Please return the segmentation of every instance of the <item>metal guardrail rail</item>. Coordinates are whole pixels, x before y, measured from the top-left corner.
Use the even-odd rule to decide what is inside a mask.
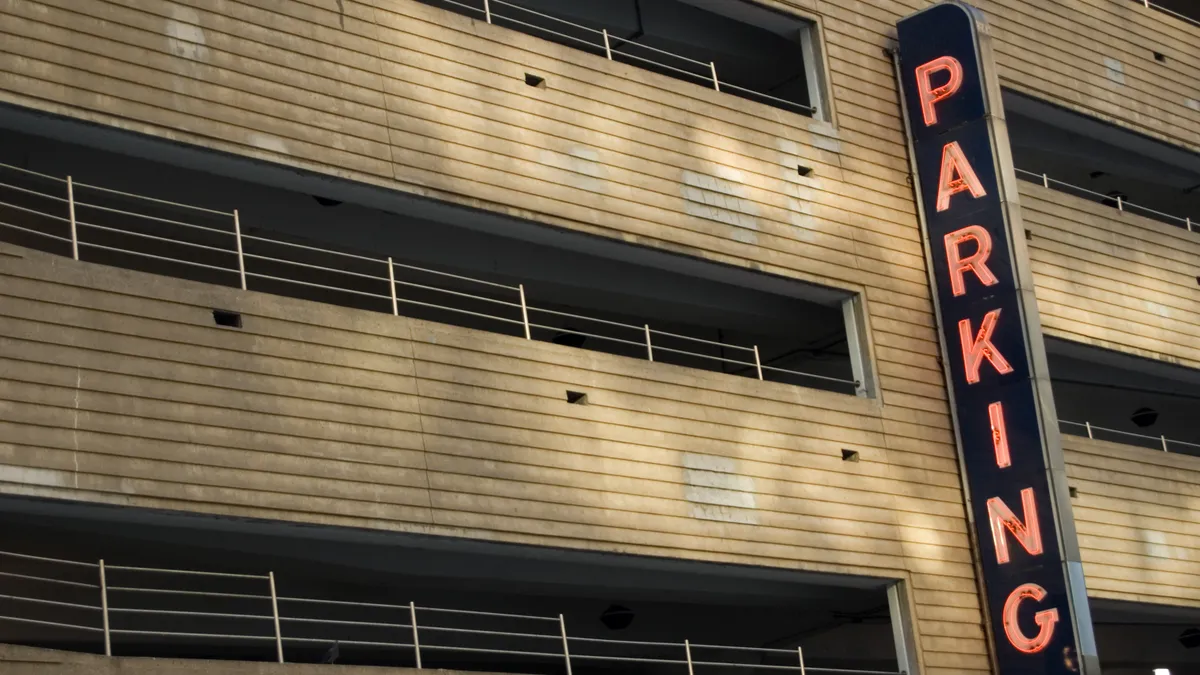
[[[1135,0],[1149,9],[1153,9],[1168,14],[1194,26],[1200,27],[1200,20],[1187,16],[1175,11],[1159,5],[1149,0]]]
[[[772,373],[857,390],[859,381],[777,367],[764,362],[757,345],[729,344],[656,329],[647,324],[637,325],[529,305],[524,284],[510,285],[397,262],[390,257],[371,257],[244,233],[238,211],[219,211],[118,191],[0,163],[0,219],[5,207],[25,217],[44,219],[63,232],[58,235],[37,227],[0,220],[0,227],[70,245],[71,256],[77,261],[88,250],[116,253],[225,275],[244,291],[255,281],[283,284],[371,299],[390,304],[391,313],[400,316],[402,306],[432,308],[512,327],[532,341],[536,332],[558,334],[566,333],[634,348],[650,361],[667,354],[742,367],[737,372],[765,381]],[[93,233],[188,250],[190,259],[158,251],[154,253],[94,240]],[[100,204],[91,195],[110,195],[186,215],[168,217]],[[62,195],[15,185],[3,179],[3,171],[18,172],[62,187]],[[438,280],[449,280],[482,290],[472,293],[436,284],[401,279],[397,272],[412,271]],[[663,344],[664,338],[690,345],[716,347],[739,354],[742,358],[731,358]],[[538,318],[552,316],[590,323],[591,330],[566,329],[539,322]],[[401,288],[427,292],[461,303],[457,306],[406,297]],[[347,283],[338,286],[297,278],[297,272],[330,275]],[[38,201],[46,206],[34,207],[15,204],[8,194]],[[197,215],[228,225],[226,229],[185,219]],[[305,262],[304,256],[323,255],[336,262]],[[596,331],[602,327],[621,331],[621,336],[605,335]],[[496,313],[466,308],[473,303],[495,309]],[[485,290],[507,295],[509,299],[480,295]],[[101,214],[113,221],[103,225],[96,221]],[[203,242],[187,240],[184,235],[203,238]]]
[[[287,646],[317,645],[393,649],[411,653],[411,663],[423,670],[439,652],[542,658],[561,662],[565,675],[571,675],[574,662],[677,665],[681,674],[694,675],[697,668],[714,671],[729,668],[841,675],[905,675],[901,672],[820,667],[805,663],[804,648],[786,649],[676,642],[605,639],[569,635],[564,615],[542,616],[376,602],[364,602],[285,595],[278,593],[276,573],[251,574],[172,569],[74,561],[0,550],[0,557],[38,566],[39,575],[0,571],[0,577],[21,581],[23,595],[0,594],[0,620],[95,637],[107,657],[121,650],[121,638],[165,638],[189,645],[212,644],[212,658],[223,658],[225,648],[236,643],[263,644],[263,658],[285,663]],[[518,639],[545,646],[515,649],[448,643],[444,636]],[[504,629],[470,628],[445,625],[439,617],[455,616],[497,621]],[[85,592],[93,598],[89,601],[77,594],[71,601],[51,599],[33,589],[52,587]],[[91,616],[91,621],[71,617],[35,618],[19,609],[36,607]],[[200,590],[192,580],[187,588],[170,587],[173,579],[201,580],[222,590]],[[184,617],[212,628],[172,629],[170,622]],[[704,655],[715,652],[748,656],[740,661],[721,660]],[[50,576],[63,567],[78,571],[74,580]],[[668,652],[656,657],[629,655],[650,647]],[[138,616],[153,621],[154,628],[135,628]],[[333,616],[313,615],[316,610],[338,608]],[[370,620],[381,612],[390,613],[394,620]],[[597,654],[600,646],[619,653]],[[130,580],[113,583],[115,574]],[[204,601],[203,609],[194,608],[198,601]],[[155,603],[137,601],[154,597]],[[764,663],[768,656],[777,662]],[[146,585],[147,576],[156,580]]]
[[[1103,201],[1114,203],[1118,210],[1144,214],[1150,218],[1174,224],[1191,232],[1200,232],[1200,221],[1194,220],[1189,217],[1182,217],[1169,214],[1132,203],[1120,196],[1112,196],[1062,181],[1051,178],[1046,174],[1033,172],[1017,168],[1016,172],[1018,177],[1024,179],[1028,182],[1040,183],[1046,188],[1068,193],[1072,192],[1098,198]]]
[[[496,19],[502,19],[511,23],[573,42],[601,52],[611,61],[616,57],[629,59],[635,62],[655,66],[698,81],[710,83],[715,91],[735,91],[784,107],[802,111],[810,116],[817,111],[814,107],[720,81],[715,62],[704,62],[630,40],[611,35],[606,29],[598,29],[569,21],[503,0],[480,0],[474,5],[456,0],[442,0],[440,1],[480,14],[490,25]],[[552,21],[559,25],[583,31],[595,37],[595,42],[533,24],[510,15],[503,15],[494,10],[495,6],[506,7],[521,12],[523,16],[535,16]],[[693,72],[680,67],[620,50],[628,46],[643,49],[657,56],[670,58],[681,65],[685,64],[700,67],[705,73]]]
[[[1078,436],[1086,436],[1090,439],[1099,440],[1108,440],[1102,436],[1110,435],[1115,438],[1128,439],[1136,439],[1137,443],[1147,447],[1161,447],[1162,451],[1200,456],[1200,443],[1187,442],[1168,438],[1164,435],[1153,436],[1104,427],[1086,422],[1079,422],[1064,420],[1058,420],[1065,433]]]

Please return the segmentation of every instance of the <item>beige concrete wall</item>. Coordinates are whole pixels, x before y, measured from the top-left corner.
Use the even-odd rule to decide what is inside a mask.
[[[1134,602],[1200,607],[1200,509],[1200,469],[1196,457],[1173,454],[1073,436],[1064,436],[1069,483],[1078,493],[1072,500],[1086,572],[1089,596]]]
[[[1200,342],[1195,338],[1200,328],[1200,234],[1026,182],[1020,182],[1024,223],[1031,237],[1028,242],[1038,302],[1044,330],[1050,336],[1200,369]]]

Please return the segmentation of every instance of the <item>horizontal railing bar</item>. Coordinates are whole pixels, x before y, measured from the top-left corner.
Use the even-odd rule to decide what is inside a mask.
[[[562,311],[539,308],[532,306],[528,306],[528,312],[538,312],[600,323],[635,330],[640,332],[644,330],[644,326],[640,326],[580,315]]]
[[[99,611],[101,608],[97,606],[59,601],[49,600],[4,594],[0,594],[0,599],[4,599],[34,603],[35,604],[41,604]]]
[[[230,236],[234,236],[236,232],[223,230],[206,226],[189,223],[182,221],[143,214],[97,205],[87,203],[76,200],[74,203],[77,208],[82,207],[91,208],[107,212],[135,217],[157,222],[175,225]]]
[[[123,249],[87,242],[79,241],[78,245],[121,253],[159,260],[166,262],[171,262],[219,271],[226,272],[238,273],[238,270],[225,268],[198,262],[182,260],[163,256]]]
[[[696,73],[662,63],[627,52],[614,52],[614,56],[619,55],[647,63],[670,70],[704,81],[711,82],[712,80],[711,75],[707,75]],[[638,43],[628,42],[637,46],[645,46]],[[702,65],[707,66],[710,64],[703,64]]]
[[[312,282],[307,282],[247,271],[245,276],[250,277],[273,280],[282,282],[335,291],[349,293],[363,296],[389,300],[390,296],[358,290],[329,286]]]
[[[32,175],[34,175],[63,183],[66,183],[66,179],[42,173],[28,169],[4,163],[0,163],[0,168],[5,168]]]
[[[81,582],[61,580],[31,575],[27,575],[9,572],[0,572],[0,576],[10,577],[56,584],[85,588],[99,588],[99,584],[92,584]]]
[[[1150,7],[1159,11],[1166,13],[1195,26],[1200,26],[1200,21],[1188,16],[1179,13],[1157,4],[1152,2],[1148,3]]]
[[[472,610],[453,609],[416,606],[415,609],[423,611],[452,614],[482,616],[517,619],[522,619],[553,622],[559,622],[558,617],[547,617],[532,615],[488,612]],[[404,605],[404,609],[409,608]]]
[[[741,91],[755,96],[764,98],[805,110],[811,113],[816,113],[816,108],[808,105],[780,98],[766,93],[760,92],[742,87],[723,81],[720,84],[723,90],[730,89]]]
[[[5,620],[38,625],[43,625],[97,632],[103,632],[102,628],[57,622],[24,618],[4,615],[0,615],[0,620]]]
[[[641,348],[645,348],[645,343],[595,334],[577,330],[553,327],[532,323],[528,323],[531,328],[537,328],[578,335],[625,344]]]
[[[115,608],[111,607],[107,610],[111,613],[144,614],[179,616],[186,616],[219,618],[273,620],[275,616],[271,615],[236,614],[232,613],[202,612],[178,610],[166,610],[139,608]]]
[[[410,649],[414,646],[410,643],[397,643],[339,639],[317,638],[291,637],[284,636],[279,639],[284,642],[299,642],[329,645],[335,642],[340,645],[383,647],[390,647]]]
[[[644,646],[679,647],[683,647],[684,643],[649,641],[624,640],[584,637],[570,636],[568,639],[573,642],[584,642],[602,644],[614,644]]]
[[[37,210],[1,201],[0,202],[0,206],[6,207],[33,214],[41,217],[45,217],[67,223],[71,222],[69,218],[52,214],[42,212]]]
[[[858,386],[862,383],[857,381],[834,377],[798,371],[772,366],[761,365],[762,369],[771,371],[780,372],[811,378],[851,385]]]
[[[289,617],[281,616],[279,621],[284,622],[319,624],[343,625],[364,626],[386,628],[398,628],[411,629],[411,624],[406,624],[379,622],[346,620],[324,619],[305,617]]]
[[[210,572],[187,570],[180,570],[131,566],[106,565],[106,569],[110,571],[114,570],[131,571],[153,573],[162,573],[213,577],[236,578],[262,580],[269,579],[268,575],[258,575],[235,573],[230,573]]]
[[[307,245],[299,244],[286,241],[255,236],[246,234],[242,234],[242,239],[247,240],[251,240],[274,244],[334,255],[386,265],[386,260],[372,257],[349,253]]]
[[[490,319],[507,323],[518,325],[524,325],[523,321],[465,310],[407,299],[398,297],[397,302],[454,312],[467,315]]]
[[[1059,423],[1084,428],[1089,428],[1094,431],[1117,434],[1132,437],[1159,442],[1163,440],[1163,436],[1152,436],[1094,425],[1087,422],[1077,422],[1066,420],[1059,420]],[[1200,444],[1166,438],[1168,444],[1182,445],[1190,447],[1200,448]]]
[[[750,352],[755,352],[754,347],[746,347],[738,345],[723,343],[669,332],[650,328],[650,333],[655,334],[664,335],[668,336],[727,348],[738,349]],[[656,350],[659,347],[655,345]],[[754,365],[753,363],[748,365]]]
[[[72,242],[70,238],[39,231],[29,228],[0,221],[0,226],[2,226],[32,234],[57,240],[69,243]]]
[[[411,287],[419,288],[474,299],[517,308],[521,307],[520,303],[516,303],[472,294],[429,286],[406,281],[396,280],[395,284]]]
[[[532,656],[558,658],[564,658],[560,652],[537,652],[518,650],[509,650],[489,648],[462,647],[435,645],[427,645],[422,640],[421,647],[422,650],[432,649],[437,650],[466,652],[471,653],[480,653],[501,654],[523,656]]]
[[[661,346],[654,343],[653,348],[655,352],[663,351],[668,352],[719,361],[751,367],[755,366],[755,362],[744,362],[728,358],[698,353],[672,348]]]
[[[17,553],[0,550],[0,556],[5,556],[45,562],[49,562],[93,568],[99,567],[97,563],[92,563],[67,560]]]
[[[225,249],[217,247],[174,239],[143,233],[90,223],[80,220],[76,220],[77,225],[105,231],[113,232],[119,234],[154,240],[176,245],[180,245],[227,254],[232,254],[236,255],[236,251],[232,249]]]
[[[854,669],[842,669],[822,667],[815,667],[809,666],[805,669],[809,671],[827,673],[836,673],[844,675],[902,675],[902,673],[895,671],[860,670]]]
[[[2,187],[37,196],[65,203],[69,201],[67,198],[44,193],[34,190],[1,182],[0,183],[0,187]]]
[[[233,217],[233,213],[186,204],[129,193],[113,189],[78,182],[74,182],[75,188],[81,188],[92,189],[112,194],[120,195],[170,206],[175,206],[212,214]]]
[[[1017,168],[1016,173],[1031,177],[1037,178],[1039,182],[1043,181],[1067,187],[1073,190],[1104,199],[1115,199],[1109,195],[1097,192],[1084,187],[1058,180],[1047,175]],[[1186,224],[1190,219],[1159,211],[1122,199],[1122,205],[1127,210],[1131,208],[1154,214],[1181,223]],[[1190,220],[1194,224],[1200,222],[1196,220]]]
[[[139,588],[119,586],[108,586],[107,591],[120,591],[138,593],[177,595],[253,599],[270,599],[271,595],[240,594],[222,592],[190,591],[169,589],[147,588]]]
[[[559,641],[563,638],[561,634],[537,634],[518,632],[497,631],[491,630],[444,627],[427,625],[421,624],[420,629],[424,631],[435,631],[465,634],[472,634],[523,638],[548,639]]]
[[[318,270],[336,273],[386,283],[388,278],[357,272],[296,261],[289,261],[289,260],[256,254],[244,253],[244,257],[286,264]]]
[[[474,278],[456,274],[395,262],[393,262],[393,266],[437,275],[490,286],[507,289],[507,290],[518,291],[519,287]]]
[[[597,29],[582,25],[557,17],[524,7],[507,2],[504,0],[491,0],[494,4],[507,6],[516,9],[574,27],[589,31],[597,35],[602,35],[602,31]],[[507,18],[492,11],[492,17]]]
[[[239,639],[250,640],[275,641],[275,636],[255,636],[231,634],[201,633],[185,632],[163,631],[153,631],[130,629],[109,629],[112,634],[140,635],[171,636],[183,637],[204,638]]]
[[[407,612],[410,608],[409,604],[399,605],[379,603],[369,603],[309,598],[277,596],[277,601],[282,602],[299,602],[313,604],[322,604],[344,606],[364,607],[403,610]],[[281,621],[285,619],[281,615]]]
[[[717,645],[690,643],[690,648],[706,648],[727,650],[784,654],[791,656],[797,654],[796,649],[784,649],[725,645]]]

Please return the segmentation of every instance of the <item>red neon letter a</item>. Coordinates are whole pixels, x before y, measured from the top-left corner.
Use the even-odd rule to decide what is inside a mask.
[[[957,141],[944,145],[937,193],[936,208],[938,212],[949,210],[951,195],[968,190],[974,198],[980,198],[987,194],[981,183]]]
[[[983,320],[978,334],[973,337],[969,319],[963,319],[958,323],[966,378],[969,384],[980,382],[980,369],[984,358],[1001,374],[1013,373],[1013,368],[990,341],[997,325],[1001,310],[997,309],[987,313]]]
[[[953,95],[961,87],[963,79],[963,70],[959,61],[949,56],[943,56],[915,68],[916,82],[925,126],[931,126],[937,123],[937,116],[935,104]],[[931,82],[933,74],[941,71],[947,71],[949,75],[949,82],[937,87],[933,87]]]
[[[1022,504],[1025,517],[1024,524],[999,497],[990,498],[987,502],[989,520],[998,563],[1003,564],[1010,562],[1009,548],[1005,532],[1006,528],[1030,555],[1041,555],[1043,548],[1034,493],[1032,488],[1026,488],[1021,491]]]
[[[986,262],[992,252],[993,242],[986,228],[976,225],[971,225],[944,235],[944,239],[953,295],[957,297],[966,294],[964,276],[967,271],[973,272],[985,286],[996,285],[999,281],[987,266]],[[960,246],[967,241],[974,241],[978,248],[973,254],[962,256]]]

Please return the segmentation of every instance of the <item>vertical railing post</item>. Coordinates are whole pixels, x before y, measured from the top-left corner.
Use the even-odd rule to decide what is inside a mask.
[[[804,660],[802,647],[797,646],[799,662],[800,670],[801,675],[806,675],[805,663]]]
[[[602,29],[603,38],[605,50],[606,55],[608,60],[613,60],[609,36],[606,29]]]
[[[720,91],[719,83],[715,66],[715,62],[710,62],[710,69],[715,91]]]
[[[1168,452],[1169,454],[1168,441],[1164,434],[1161,437],[1162,445],[1164,452]]]
[[[490,25],[492,22],[492,18],[490,10],[490,0],[484,0],[484,6],[486,22]]]
[[[565,619],[561,613],[559,616],[560,629],[562,638],[566,670],[566,675],[572,675],[572,670],[568,644],[568,640],[565,625]]]
[[[1117,195],[1117,204],[1119,211],[1124,211],[1124,205],[1123,198],[1121,195]]]
[[[102,623],[103,627],[105,656],[112,656],[109,616],[105,563],[102,558],[99,562],[99,574],[102,608]]]
[[[273,614],[275,637],[278,663],[284,663],[284,655],[282,645],[282,640],[276,588],[275,578],[272,570],[269,574],[269,581]]]
[[[1186,219],[1187,230],[1191,232],[1193,231],[1192,222],[1189,216]]]
[[[1090,439],[1094,439],[1093,432],[1092,428],[1089,421],[1085,421],[1085,424],[1089,440]]]
[[[651,338],[651,331],[648,324],[644,325],[646,346],[647,348],[648,360],[652,362],[654,361],[653,350]]]
[[[387,260],[389,284],[390,286],[390,293],[393,311],[394,316],[398,316],[398,301],[396,289],[396,284],[394,274],[394,266],[392,257],[388,256]]]
[[[759,350],[757,345],[754,345],[753,349],[754,351],[755,364],[758,378],[760,381],[764,379]]]
[[[412,630],[412,636],[415,655],[416,669],[422,669],[422,665],[417,621],[415,607],[415,603],[410,601],[410,622]]]
[[[233,214],[237,253],[241,287],[242,290],[247,290],[247,286],[246,273],[240,224],[240,220],[238,210],[234,209]]]
[[[1043,181],[1043,185],[1046,189],[1050,187],[1049,183],[1048,174],[1044,173],[1042,175]]]
[[[69,218],[70,232],[72,247],[72,256],[74,260],[79,261],[79,249],[75,208],[73,181],[72,176],[67,176],[66,181],[67,187]]]
[[[694,675],[693,665],[691,652],[690,647],[690,640],[685,640],[685,650],[687,662],[688,670],[688,675]]]
[[[525,336],[527,340],[531,340],[531,329],[528,316],[528,311],[524,287],[524,284],[519,284],[518,288],[519,292],[523,322],[524,326]]]

